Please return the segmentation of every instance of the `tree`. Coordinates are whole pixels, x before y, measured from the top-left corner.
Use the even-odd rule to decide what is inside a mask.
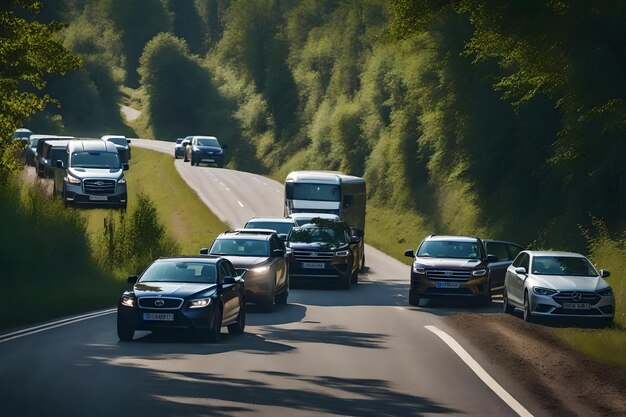
[[[49,74],[64,74],[71,70],[79,68],[81,64],[81,59],[73,55],[55,38],[55,34],[61,29],[61,25],[57,23],[43,24],[33,20],[42,5],[34,0],[4,0],[0,6],[0,174],[0,178],[5,178],[7,171],[16,169],[18,165],[10,139],[13,131],[32,115],[44,109],[47,103],[56,103],[49,95],[39,93],[46,85],[45,77]]]

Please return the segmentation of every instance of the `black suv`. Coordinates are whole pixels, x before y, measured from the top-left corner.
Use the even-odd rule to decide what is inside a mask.
[[[294,227],[288,239],[290,267],[290,278],[303,278],[318,279],[329,278],[338,280],[342,288],[348,289],[358,282],[358,275],[361,257],[360,248],[360,238],[352,235],[350,227],[342,221],[319,219],[314,219],[314,222],[300,227]]]
[[[196,165],[197,166],[201,163],[213,164],[220,168],[222,168],[224,164],[224,150],[227,149],[227,145],[222,146],[216,138],[212,136],[193,136],[189,145],[185,147],[184,162],[190,161],[192,166]]]
[[[490,272],[489,263],[499,261],[496,256],[487,254],[483,242],[478,237],[452,236],[435,236],[431,235],[423,240],[415,254],[413,250],[406,250],[405,256],[414,258],[410,278],[409,304],[417,306],[421,297],[428,298],[442,296],[470,297],[484,304],[490,303],[491,299]]]

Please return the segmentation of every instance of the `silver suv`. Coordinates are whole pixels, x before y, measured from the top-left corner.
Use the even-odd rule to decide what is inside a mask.
[[[82,139],[69,141],[63,160],[57,160],[54,175],[54,193],[61,196],[65,204],[108,206],[127,208],[127,187],[124,172],[129,168],[128,164],[121,162],[116,146],[112,143],[107,141]]]

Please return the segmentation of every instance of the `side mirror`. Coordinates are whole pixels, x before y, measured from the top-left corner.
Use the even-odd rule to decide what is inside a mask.
[[[357,237],[362,238],[364,235],[364,231],[361,229],[353,228],[349,229],[351,230],[352,235]]]
[[[139,278],[137,275],[131,275],[127,278],[127,282],[133,284],[137,283],[137,282]]]
[[[499,260],[500,259],[496,256],[492,254],[488,254],[486,259],[488,263],[493,262],[498,262]]]
[[[284,257],[285,255],[285,251],[281,249],[274,249],[272,252],[272,256],[275,257]]]
[[[221,146],[222,150],[224,150],[228,149],[228,145],[226,144],[225,144]]]
[[[526,268],[522,267],[516,267],[515,269],[515,273],[518,274],[523,275],[527,275],[527,273]]]
[[[201,248],[200,250],[200,254],[203,255],[209,255],[209,249],[207,248]]]
[[[404,256],[412,258],[415,256],[413,250],[407,250],[404,252]]]
[[[610,275],[610,271],[602,269],[601,268],[600,273],[601,277],[604,278],[609,277]]]
[[[129,170],[129,165],[128,163],[124,163],[123,165],[122,163],[123,170],[125,171]]]
[[[350,243],[353,244],[360,243],[360,238],[356,236],[352,236],[350,239]]]
[[[131,140],[129,139],[127,139],[127,143],[130,144],[131,142]]]
[[[236,280],[235,277],[228,276],[224,276],[223,279],[223,284],[229,285],[230,284],[235,284]]]
[[[64,164],[62,160],[57,160],[56,162],[56,166],[57,168],[64,169]]]
[[[288,240],[287,239],[288,235],[286,234],[278,234],[278,238],[282,241],[284,242]]]

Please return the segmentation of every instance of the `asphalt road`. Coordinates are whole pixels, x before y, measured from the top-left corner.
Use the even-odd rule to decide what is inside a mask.
[[[435,326],[449,333],[511,394],[535,415],[546,414],[499,369],[493,367],[483,353],[469,346],[446,325],[445,315],[471,308],[463,304],[445,305],[427,304],[415,309],[407,304],[409,267],[367,245],[366,258],[369,270],[352,290],[337,290],[324,283],[290,291],[289,304],[268,315],[251,309],[245,334],[237,336],[224,335],[222,344],[215,345],[199,341],[186,334],[152,335],[147,332],[136,333],[134,343],[119,343],[115,331],[115,314],[108,314],[9,340],[0,338],[0,416],[169,416],[292,415],[419,416],[423,415],[508,416],[517,414],[501,399],[438,337],[424,326]],[[190,166],[177,159],[175,163],[180,174],[218,216],[233,227],[240,227],[252,215],[282,215],[282,185],[259,175],[223,169]],[[133,139],[132,145],[173,153],[173,144]],[[501,310],[496,304],[480,312],[489,313]]]

